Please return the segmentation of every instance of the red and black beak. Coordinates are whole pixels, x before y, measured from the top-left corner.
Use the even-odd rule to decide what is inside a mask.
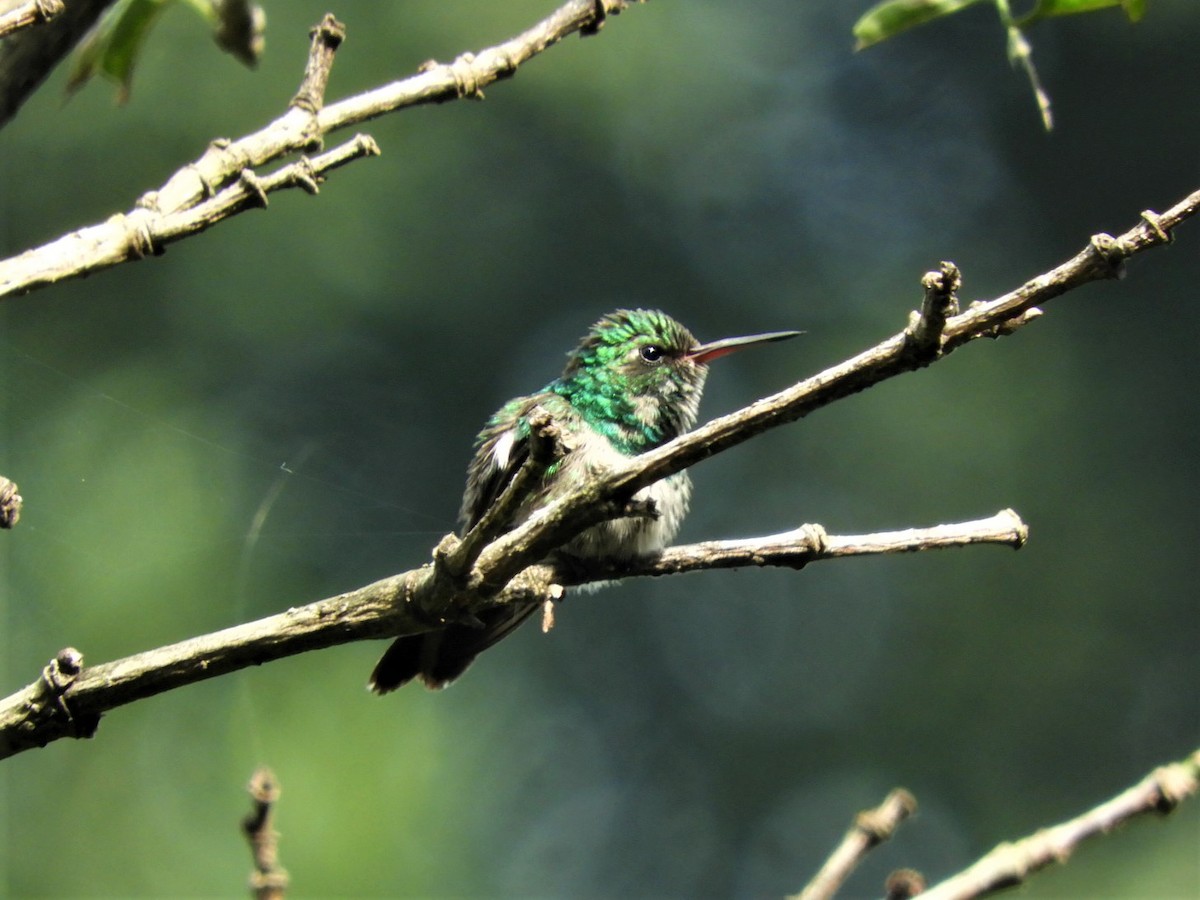
[[[691,349],[685,354],[685,358],[699,365],[705,365],[718,358],[751,346],[790,339],[804,333],[800,331],[780,331],[742,337],[727,338],[702,344]]]

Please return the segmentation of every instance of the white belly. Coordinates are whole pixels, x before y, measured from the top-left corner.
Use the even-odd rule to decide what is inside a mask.
[[[630,516],[602,523],[587,529],[562,548],[566,553],[585,558],[610,557],[626,558],[651,552],[667,546],[676,535],[688,510],[692,485],[687,472],[680,472],[640,490],[634,497],[638,502],[650,501],[656,516]],[[600,435],[588,439],[588,446],[575,448],[564,461],[564,466],[585,466],[585,472],[580,474],[593,477],[602,471],[623,463],[627,460]],[[577,483],[574,472],[564,482]]]

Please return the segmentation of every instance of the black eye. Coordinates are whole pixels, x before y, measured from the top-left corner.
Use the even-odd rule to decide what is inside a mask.
[[[641,358],[648,363],[656,363],[661,360],[664,353],[663,349],[656,345],[651,344],[642,347],[640,351]]]

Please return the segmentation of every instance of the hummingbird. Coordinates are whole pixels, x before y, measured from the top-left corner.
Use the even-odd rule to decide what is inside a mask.
[[[460,513],[461,535],[472,529],[529,457],[529,416],[536,407],[547,412],[563,437],[566,454],[547,469],[539,485],[517,504],[508,526],[512,529],[587,480],[632,457],[658,447],[694,427],[709,362],[750,346],[793,338],[802,332],[784,331],[699,343],[687,328],[660,310],[620,309],[599,319],[570,354],[563,373],[536,393],[508,401],[488,421],[476,439]],[[378,694],[388,693],[419,677],[429,689],[442,689],[464,672],[478,654],[511,632],[540,607],[539,603],[497,605],[480,613],[478,624],[451,623],[435,631],[398,637],[385,652],[370,677],[369,687]],[[692,487],[688,473],[683,470],[639,491],[633,498],[652,513],[594,524],[564,545],[558,552],[579,559],[628,559],[664,548],[674,538],[688,510]]]

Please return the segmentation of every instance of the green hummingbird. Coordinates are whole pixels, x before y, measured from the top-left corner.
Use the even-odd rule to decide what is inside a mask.
[[[546,411],[560,430],[568,452],[547,470],[539,487],[517,505],[509,527],[514,527],[590,478],[635,455],[651,450],[694,427],[709,362],[746,347],[791,338],[801,333],[788,330],[699,344],[688,329],[662,311],[618,310],[599,319],[570,355],[563,373],[537,393],[512,399],[493,415],[476,439],[460,513],[461,534],[471,530],[528,458],[530,429],[527,418],[537,406]],[[369,688],[383,695],[418,677],[431,689],[442,688],[462,674],[478,654],[508,634],[540,607],[537,603],[499,605],[479,613],[480,624],[450,624],[435,631],[396,638],[370,675]],[[691,477],[683,470],[641,490],[634,498],[647,503],[654,515],[621,518],[591,526],[562,547],[560,553],[583,559],[627,559],[661,549],[674,538],[687,511],[691,493]]]

